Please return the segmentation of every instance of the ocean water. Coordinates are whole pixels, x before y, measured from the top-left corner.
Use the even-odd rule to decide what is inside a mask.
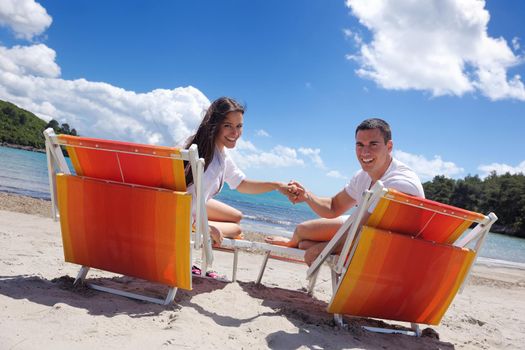
[[[229,189],[227,185],[216,198],[242,211],[245,216],[242,223],[243,229],[276,234],[290,235],[297,224],[316,217],[305,203],[293,205],[283,196],[277,192],[268,193],[257,195],[246,195]],[[0,147],[0,191],[50,200],[46,154],[34,152],[15,149]],[[486,258],[525,263],[525,239],[490,233],[479,255]]]
[[[0,147],[0,191],[5,192],[18,194],[50,200],[50,192],[47,169],[47,162],[45,153],[40,153],[8,148],[4,147]]]

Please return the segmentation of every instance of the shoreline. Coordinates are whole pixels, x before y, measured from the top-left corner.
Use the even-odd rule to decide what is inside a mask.
[[[38,148],[31,146],[20,145],[7,143],[6,142],[2,142],[1,141],[0,146],[8,148],[17,149],[34,152],[42,153],[46,153],[46,152],[45,148]]]
[[[16,194],[4,192],[0,192],[0,210],[4,210],[9,211],[39,216],[39,217],[50,218],[52,217],[51,206],[51,201],[44,199],[39,199],[32,197]]]

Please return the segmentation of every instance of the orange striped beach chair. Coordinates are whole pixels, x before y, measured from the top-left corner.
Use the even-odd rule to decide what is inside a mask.
[[[201,181],[204,161],[199,159],[196,145],[188,150],[64,135],[55,135],[52,129],[46,129],[45,135],[53,213],[54,218],[60,221],[65,261],[82,265],[74,284],[83,283],[90,268],[95,268],[163,284],[169,287],[166,297],[162,299],[88,283],[91,288],[124,296],[161,304],[169,304],[174,300],[177,288],[192,290],[192,242],[196,249],[202,245],[202,237],[209,242],[209,235],[205,227],[207,221],[197,205],[196,233],[192,239],[191,195],[187,193],[184,172],[184,161],[188,161],[194,174],[197,193],[201,195]],[[67,150],[74,171],[73,175],[63,155],[62,148]],[[211,256],[209,252],[203,257],[208,264]],[[197,202],[202,198],[197,194]]]
[[[412,331],[403,331],[365,327],[367,330],[415,335],[420,335],[419,324],[438,325],[453,299],[464,283],[490,228],[497,218],[494,213],[484,215],[425,199],[404,194],[392,189],[386,189],[379,180],[371,190],[364,193],[364,200],[307,272],[310,283],[309,290],[313,289],[320,265],[330,256],[338,242],[346,238],[342,251],[331,266],[333,294],[328,307],[338,324],[343,326],[342,315],[358,316],[410,322]],[[472,224],[476,225],[472,230],[468,230]]]

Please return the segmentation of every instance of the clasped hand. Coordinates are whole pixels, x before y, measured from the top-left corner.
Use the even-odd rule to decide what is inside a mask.
[[[280,192],[288,198],[290,202],[294,204],[302,202],[306,200],[306,189],[301,184],[294,180],[291,180],[287,185],[283,186],[279,189]]]

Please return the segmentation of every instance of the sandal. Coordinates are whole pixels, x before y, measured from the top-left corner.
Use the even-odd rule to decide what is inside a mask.
[[[214,271],[210,271],[212,270],[206,272],[206,277],[208,277],[214,279],[222,280],[226,280],[226,275],[221,275]]]
[[[194,265],[193,265],[191,270],[192,274],[193,275],[197,276],[201,276],[202,274],[202,272],[200,268]]]

